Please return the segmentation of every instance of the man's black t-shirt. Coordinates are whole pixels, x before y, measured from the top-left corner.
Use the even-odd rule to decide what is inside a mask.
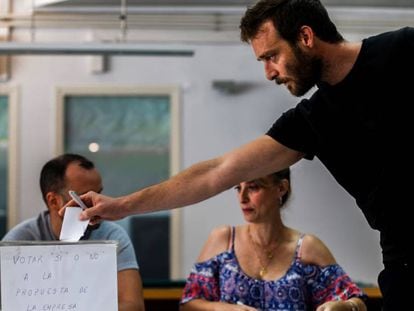
[[[412,149],[414,131],[413,127],[414,121],[409,113],[414,107],[414,28],[407,28],[385,33],[363,40],[360,53],[352,69],[343,81],[333,86],[320,82],[318,89],[309,99],[302,100],[296,107],[285,112],[274,124],[267,134],[287,147],[305,153],[305,158],[310,159],[317,156],[338,182],[353,196],[372,227],[380,231],[384,261],[408,260],[409,230],[411,222],[408,218],[414,192],[413,185],[413,160],[408,150]]]

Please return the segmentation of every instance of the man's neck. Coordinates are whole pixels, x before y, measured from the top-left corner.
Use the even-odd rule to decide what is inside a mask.
[[[336,44],[332,44],[324,43],[322,49],[323,68],[322,81],[327,83],[331,85],[334,85],[342,81],[349,73],[353,67],[358,57],[361,47],[361,42],[353,43],[347,42],[346,41]]]
[[[60,233],[62,226],[62,222],[60,218],[58,218],[58,216],[52,214],[49,209],[50,225],[54,236],[58,241],[60,237]]]

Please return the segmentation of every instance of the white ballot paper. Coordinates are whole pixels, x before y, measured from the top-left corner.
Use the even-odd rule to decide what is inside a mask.
[[[46,242],[32,242],[34,244],[17,244],[30,242],[16,241],[0,243],[1,273],[1,305],[2,311],[93,311],[91,310],[118,311],[117,292],[116,241]]]
[[[79,216],[82,211],[81,207],[66,207],[62,227],[59,239],[62,241],[78,241],[84,234],[90,220],[85,220],[83,221],[79,220]]]

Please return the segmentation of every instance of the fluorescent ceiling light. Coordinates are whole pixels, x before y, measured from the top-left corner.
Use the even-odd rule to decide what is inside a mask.
[[[158,46],[149,47],[136,43],[35,43],[7,42],[0,42],[0,54],[7,54],[11,55],[22,54],[48,55],[53,54],[95,55],[130,55],[153,56],[193,56],[194,51],[190,50],[186,50],[170,46],[156,47]]]

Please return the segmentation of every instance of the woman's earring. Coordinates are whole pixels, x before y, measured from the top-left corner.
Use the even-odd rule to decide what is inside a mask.
[[[283,205],[283,201],[282,197],[279,197],[279,202],[281,207]]]

